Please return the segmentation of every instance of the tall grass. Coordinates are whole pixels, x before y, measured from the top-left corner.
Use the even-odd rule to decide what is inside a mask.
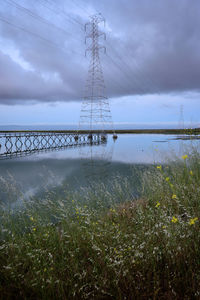
[[[200,207],[200,155],[194,150],[171,162],[163,166],[155,166],[141,173],[140,181],[141,185],[141,193],[139,199],[133,199],[130,181],[125,178],[117,178],[109,190],[103,185],[94,186],[82,193],[70,194],[62,199],[55,200],[49,196],[42,201],[27,204],[23,210],[13,213],[1,209],[1,217],[0,270],[0,293],[3,299],[69,299],[200,299],[200,233],[199,229]]]

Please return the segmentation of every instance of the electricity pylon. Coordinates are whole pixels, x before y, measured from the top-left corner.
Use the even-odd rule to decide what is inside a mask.
[[[99,43],[100,38],[106,40],[106,34],[99,29],[99,24],[103,22],[105,26],[105,20],[101,14],[97,14],[90,17],[91,21],[85,24],[85,31],[86,33],[85,42],[90,41],[85,53],[86,57],[88,52],[90,55],[90,61],[87,80],[86,81],[84,98],[82,104],[79,125],[79,130],[86,130],[90,132],[88,138],[90,141],[90,147],[80,148],[80,156],[83,160],[82,166],[84,167],[85,175],[89,183],[91,181],[105,178],[109,172],[108,167],[112,158],[113,146],[110,152],[107,148],[107,136],[104,131],[110,129],[114,133],[112,118],[108,99],[106,95],[106,91],[102,68],[100,58],[100,50],[106,52],[105,46]],[[94,129],[100,131],[100,144],[95,146],[93,142],[93,133]],[[113,136],[114,141],[118,138],[115,133]]]
[[[102,68],[100,58],[100,50],[104,50],[104,54],[106,51],[106,47],[98,43],[101,36],[106,40],[106,34],[99,29],[99,23],[104,22],[105,27],[105,20],[101,14],[97,14],[90,17],[91,21],[85,24],[85,30],[86,34],[85,41],[86,45],[88,40],[91,42],[85,52],[85,57],[88,51],[90,54],[90,62],[87,79],[85,87],[85,92],[84,99],[82,103],[80,118],[79,126],[79,130],[89,129],[91,132],[96,129],[102,132],[106,129],[109,129],[113,131],[113,125],[109,103],[108,99],[106,96],[105,86]]]
[[[179,122],[179,129],[184,129],[184,120],[183,111],[184,107],[181,103],[180,107],[180,111]]]

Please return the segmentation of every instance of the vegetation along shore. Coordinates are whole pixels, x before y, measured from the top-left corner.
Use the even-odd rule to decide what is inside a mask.
[[[185,129],[118,129],[114,130],[115,134],[173,134],[171,135],[176,134],[196,135],[200,134],[200,128],[187,128]],[[84,134],[91,133],[91,131],[89,130],[3,130],[5,131],[0,131],[0,135],[2,133],[23,133],[34,132],[39,133],[44,132],[49,133],[47,132],[54,133],[77,133]],[[108,130],[103,131],[108,134],[112,134],[113,130]],[[102,131],[96,130],[92,130],[92,133],[102,133]]]
[[[13,211],[1,207],[0,273],[0,291],[1,299],[200,299],[200,232],[199,228],[200,208],[200,155],[194,148],[189,152],[163,165],[148,166],[137,173],[133,169],[133,176],[139,180],[137,196],[133,197],[131,188],[133,183],[127,178],[116,178],[109,189],[103,185],[94,185],[81,192],[71,193],[66,190],[65,194],[59,196],[49,193],[41,200],[34,199],[24,204],[23,208]]]

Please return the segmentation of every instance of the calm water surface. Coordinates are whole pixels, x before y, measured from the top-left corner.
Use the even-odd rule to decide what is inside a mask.
[[[18,190],[23,193],[24,197],[27,198],[47,189],[61,185],[64,181],[70,188],[77,189],[81,186],[87,186],[88,182],[92,179],[96,181],[107,181],[117,175],[122,175],[131,176],[132,166],[136,164],[141,165],[147,164],[164,163],[166,159],[173,158],[175,155],[180,156],[187,151],[187,147],[198,146],[198,140],[177,140],[177,136],[170,135],[150,134],[120,134],[115,143],[109,134],[108,141],[106,145],[92,146],[88,146],[76,148],[72,148],[56,151],[32,154],[28,156],[4,160],[0,160],[1,192],[1,201],[6,201],[9,191],[5,187],[5,180]],[[12,201],[18,201],[19,197],[15,196]]]

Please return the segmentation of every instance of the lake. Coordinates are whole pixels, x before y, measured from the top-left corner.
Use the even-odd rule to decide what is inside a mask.
[[[117,176],[122,176],[129,177],[134,176],[133,166],[146,166],[165,163],[168,159],[172,159],[176,156],[181,157],[192,146],[198,146],[199,141],[192,137],[185,137],[169,135],[155,134],[119,134],[117,139],[114,143],[112,135],[108,135],[108,139],[106,144],[73,148],[59,149],[59,151],[48,151],[10,159],[0,160],[0,185],[1,183],[0,201],[6,204],[13,206],[21,205],[22,199],[28,199],[34,196],[41,196],[53,189],[59,192],[59,187],[64,186],[71,190],[78,190],[82,187],[86,187],[93,182],[98,182],[108,184]]]

